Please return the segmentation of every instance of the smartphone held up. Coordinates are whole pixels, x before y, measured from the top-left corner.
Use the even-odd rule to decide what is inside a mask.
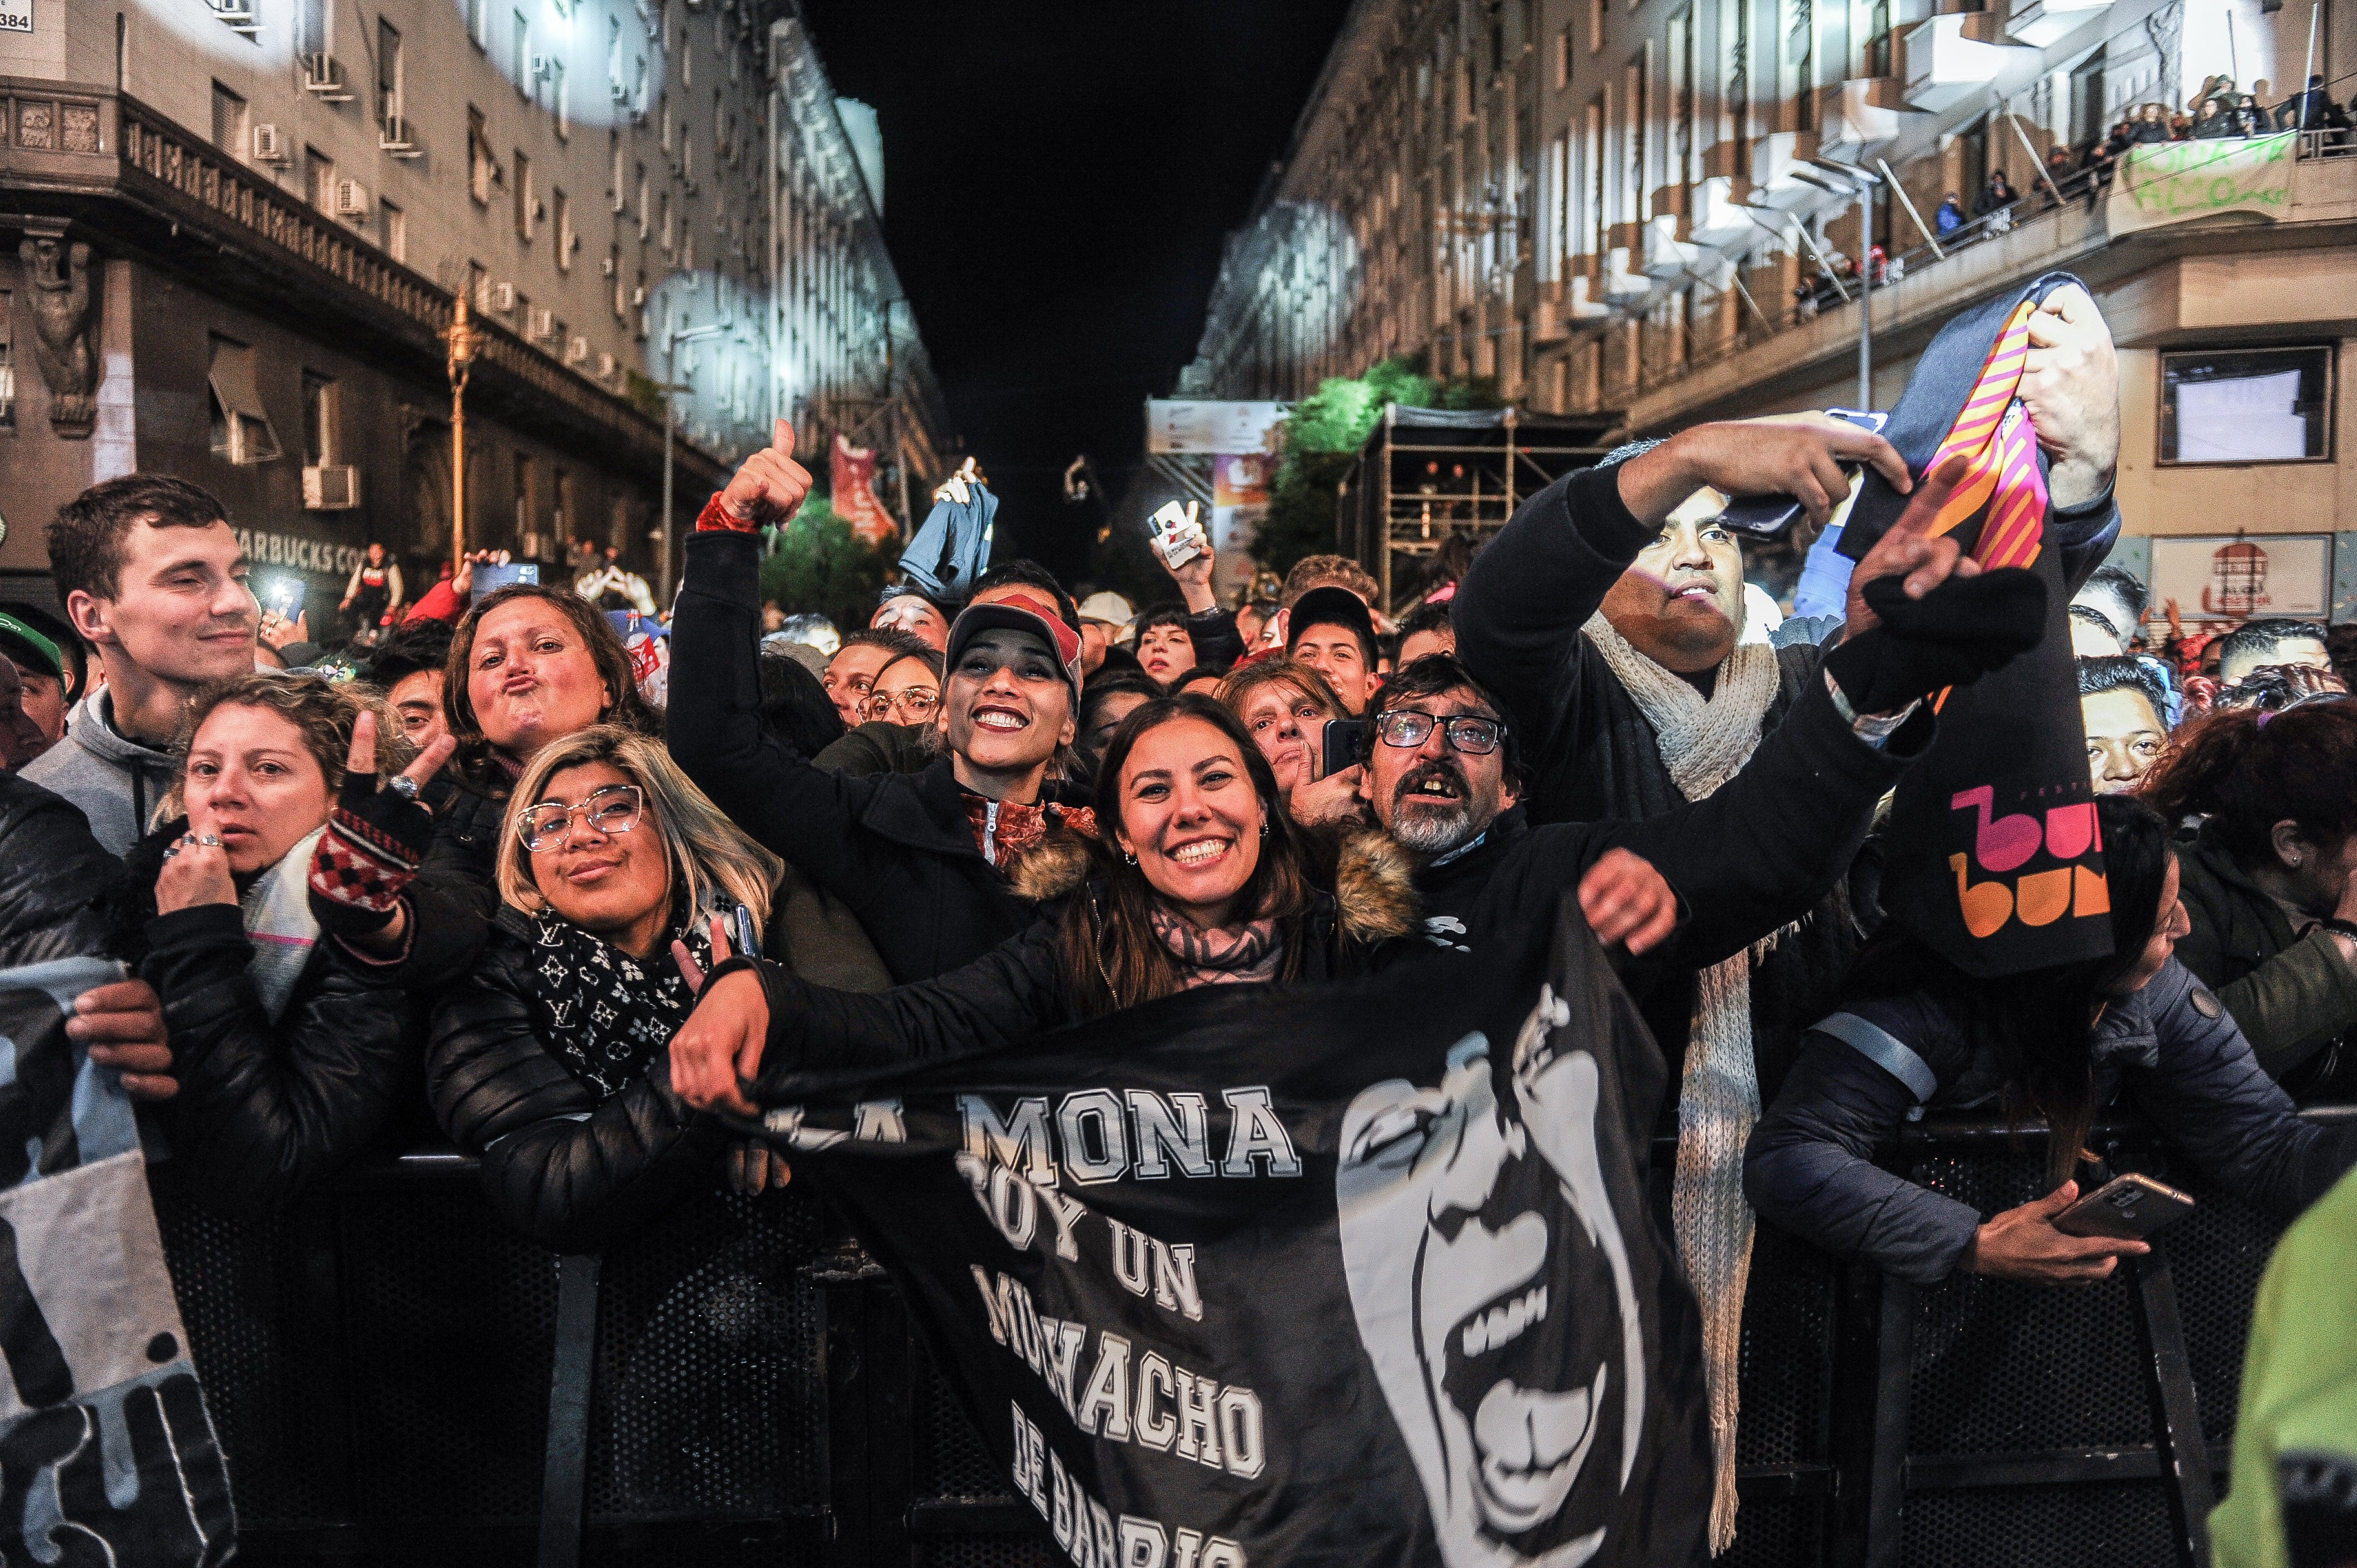
[[[1208,539],[1199,520],[1200,503],[1191,500],[1182,504],[1175,499],[1164,504],[1148,519],[1150,534],[1168,567],[1174,571],[1199,556],[1208,548]]]

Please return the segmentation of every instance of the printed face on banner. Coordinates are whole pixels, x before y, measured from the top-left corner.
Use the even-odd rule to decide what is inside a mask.
[[[1605,1545],[1606,1520],[1635,1460],[1645,1410],[1643,1337],[1624,1231],[1604,1181],[1596,1134],[1600,1070],[1592,1054],[1549,1039],[1569,1013],[1549,990],[1522,1028],[1501,1102],[1486,1036],[1471,1033],[1451,1048],[1437,1089],[1394,1079],[1361,1090],[1344,1115],[1337,1183],[1340,1238],[1354,1316],[1394,1419],[1419,1473],[1444,1559],[1452,1568],[1577,1568]]]

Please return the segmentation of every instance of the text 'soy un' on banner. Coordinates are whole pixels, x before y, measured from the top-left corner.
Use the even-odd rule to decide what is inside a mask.
[[[866,1245],[894,1274],[946,1374],[1020,1494],[1078,1568],[1204,1568],[1439,1563],[1459,1568],[1703,1563],[1711,1483],[1695,1304],[1644,1197],[1644,1156],[1666,1077],[1660,1056],[1578,914],[1568,903],[1556,929],[1480,955],[1442,953],[1348,986],[1206,988],[1063,1032],[1017,1050],[793,1079],[764,1127],[851,1212]]]

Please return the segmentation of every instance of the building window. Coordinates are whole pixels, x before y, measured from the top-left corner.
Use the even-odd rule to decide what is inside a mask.
[[[611,303],[612,314],[617,321],[624,320],[628,307],[628,285],[621,268],[621,246],[617,244],[610,246],[606,268],[611,280]]]
[[[376,66],[380,124],[390,139],[401,140],[404,112],[404,66],[401,34],[393,26],[380,18]]]
[[[298,56],[322,58],[329,55],[332,10],[328,0],[299,0],[295,8],[295,46]]]
[[[13,431],[16,427],[13,345],[13,293],[0,290],[0,430]]]
[[[1570,79],[1573,48],[1571,28],[1567,27],[1555,35],[1553,41],[1551,71],[1552,86],[1559,91],[1567,86]]]
[[[306,187],[310,199],[315,206],[324,212],[333,213],[335,209],[335,163],[315,148],[306,146]]]
[[[555,223],[555,263],[560,273],[569,271],[572,256],[577,245],[577,237],[574,231],[572,208],[569,195],[560,188],[553,188],[552,196]]]
[[[649,177],[644,163],[635,165],[636,174],[636,194],[637,231],[638,238],[642,242],[648,237],[650,231]]]
[[[334,461],[339,444],[336,436],[338,395],[335,379],[307,371],[301,375],[304,397],[304,464],[307,467],[320,467]]]
[[[519,239],[528,243],[533,239],[537,215],[530,158],[518,148],[512,155],[513,183],[512,188],[514,229]]]
[[[658,198],[660,242],[663,251],[668,253],[673,249],[674,238],[671,198],[669,192],[665,191]]]
[[[499,169],[488,136],[485,118],[481,112],[470,105],[468,109],[468,185],[471,197],[479,206],[488,206],[491,188],[499,177]]]
[[[549,106],[554,115],[555,134],[561,139],[568,138],[570,134],[569,103],[565,62],[553,58],[546,63],[549,75]]]
[[[534,461],[531,455],[520,452],[513,458],[514,527],[520,541],[524,535],[536,533],[533,498],[534,477]]]
[[[1587,48],[1590,53],[1600,52],[1604,46],[1604,37],[1607,10],[1607,0],[1587,0]]]
[[[247,345],[216,335],[210,338],[210,385],[211,452],[235,465],[252,465],[274,460],[282,454],[258,391],[254,351]]]
[[[393,261],[406,263],[407,254],[406,215],[404,209],[393,203],[381,200],[379,204],[383,219],[384,249]]]
[[[488,43],[490,0],[464,0],[464,13],[467,35],[479,51],[487,51]]]
[[[215,81],[211,90],[212,115],[212,141],[218,148],[242,158],[251,154],[251,146],[248,135],[248,104],[244,98]]]
[[[525,14],[520,10],[512,13],[511,76],[518,93],[529,100],[534,82],[533,66],[529,22]]]
[[[2326,460],[2330,456],[2333,351],[2330,346],[2164,352],[2159,461],[2165,464],[2242,464]]]
[[[627,167],[624,147],[617,129],[610,136],[611,168],[609,177],[610,184],[608,194],[612,211],[618,215],[626,211],[628,203]]]

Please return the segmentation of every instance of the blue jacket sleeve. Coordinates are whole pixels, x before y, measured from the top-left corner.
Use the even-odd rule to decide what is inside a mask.
[[[2243,1200],[2284,1219],[2292,1217],[2320,1195],[2357,1161],[2357,1124],[2324,1125],[2300,1121],[2288,1096],[2261,1068],[2237,1024],[2190,972],[2173,958],[2147,990],[2158,1046],[2154,1065],[2127,1071],[2126,1094],[2199,1168]]]
[[[1974,1241],[1981,1218],[1975,1209],[1876,1165],[1873,1152],[1891,1142],[1915,1097],[1898,1079],[1844,1042],[1813,1032],[1776,1101],[1754,1130],[1746,1149],[1743,1191],[1758,1215],[1844,1259],[1862,1258],[1886,1273],[1921,1286],[1936,1284],[1953,1273]]]

